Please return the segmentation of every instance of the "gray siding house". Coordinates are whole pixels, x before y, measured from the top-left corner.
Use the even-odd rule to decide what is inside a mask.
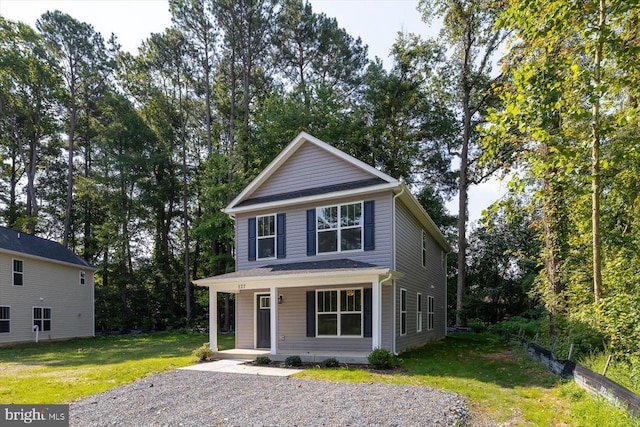
[[[230,354],[265,352],[276,361],[295,354],[309,361],[318,361],[328,357],[354,362],[366,362],[366,357],[374,348],[385,348],[396,353],[444,337],[446,333],[446,281],[445,258],[451,248],[442,234],[402,181],[393,178],[306,133],[301,133],[223,210],[236,220],[236,272],[198,280],[195,284],[210,287],[210,347],[217,352],[217,292],[230,292],[236,294],[236,349]]]
[[[0,226],[0,345],[35,341],[37,336],[40,341],[94,336],[94,267],[75,254],[58,243],[6,228]]]

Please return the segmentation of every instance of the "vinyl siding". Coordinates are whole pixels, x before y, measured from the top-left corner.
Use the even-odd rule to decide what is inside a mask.
[[[236,221],[236,262],[238,271],[244,270],[266,265],[346,258],[385,267],[391,267],[392,256],[391,252],[392,240],[391,226],[392,220],[392,194],[389,190],[377,194],[337,199],[331,202],[310,203],[279,210],[277,212],[269,210],[238,214]],[[313,208],[338,204],[363,201],[375,200],[375,250],[369,251],[339,252],[318,254],[314,256],[307,256],[306,245],[306,211]],[[268,214],[282,213],[286,213],[286,258],[264,260],[248,261],[248,218]]]
[[[446,274],[441,262],[441,249],[432,236],[427,233],[428,238],[427,251],[427,267],[422,267],[422,228],[419,223],[402,203],[398,201],[396,207],[397,229],[397,249],[396,262],[397,270],[406,275],[396,283],[396,331],[397,335],[396,348],[398,352],[422,345],[427,342],[441,338],[445,335]],[[400,288],[407,289],[407,335],[400,336]],[[427,296],[434,296],[434,327],[432,331],[427,330]],[[417,333],[417,293],[422,293],[423,332]]]
[[[236,348],[249,349],[253,349],[255,346],[255,336],[254,332],[255,320],[255,305],[254,300],[256,294],[265,293],[269,293],[270,289],[260,290],[240,291],[236,296]]]
[[[38,333],[41,341],[92,336],[94,333],[94,285],[93,272],[79,267],[68,266],[26,256],[16,255],[0,252],[0,306],[11,306],[11,333],[0,333],[0,344],[7,343],[35,341],[35,334],[32,330],[33,320],[33,306],[51,308],[51,330]],[[13,286],[13,259],[23,259],[23,286]],[[79,285],[79,271],[85,271],[85,285]]]
[[[306,189],[338,184],[373,178],[374,176],[342,159],[311,143],[306,143],[301,146],[281,167],[251,194],[249,198],[261,197]]]

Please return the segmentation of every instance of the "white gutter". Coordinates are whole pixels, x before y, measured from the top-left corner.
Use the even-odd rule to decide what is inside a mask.
[[[395,271],[396,269],[396,240],[397,236],[396,227],[396,199],[402,195],[405,191],[405,186],[401,185],[401,190],[398,194],[393,197],[392,204],[392,230],[393,234],[392,245],[392,270]],[[392,352],[397,355],[396,346],[397,324],[396,289],[396,285],[394,280],[393,287],[393,323],[392,346]]]

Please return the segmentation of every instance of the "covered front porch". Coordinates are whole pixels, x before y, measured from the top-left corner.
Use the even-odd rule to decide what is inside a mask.
[[[304,362],[319,363],[328,358],[335,358],[344,363],[367,363],[367,355],[375,348],[393,349],[395,343],[393,305],[393,287],[400,274],[389,269],[351,260],[345,259],[269,266],[198,280],[197,285],[208,286],[210,291],[210,346],[218,358],[254,359],[259,356],[268,356],[271,360],[280,361],[291,355],[299,356]],[[218,351],[217,336],[217,292],[231,292],[236,294],[236,349]],[[324,307],[318,302],[321,297],[330,298],[337,307]],[[349,312],[340,313],[340,304],[345,304],[347,298],[352,299]]]

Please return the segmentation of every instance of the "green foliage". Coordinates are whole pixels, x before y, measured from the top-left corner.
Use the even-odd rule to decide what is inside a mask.
[[[286,366],[297,367],[302,365],[302,361],[300,357],[301,356],[293,355],[292,356],[288,356],[285,360],[285,364]]]
[[[256,364],[261,365],[268,365],[272,362],[270,358],[267,356],[260,356],[256,357]]]
[[[211,349],[209,345],[209,343],[204,343],[204,344],[193,351],[192,355],[196,358],[197,362],[204,362],[208,361],[213,357],[214,353]]]
[[[340,366],[340,365],[339,361],[335,358],[327,358],[321,362],[321,366],[325,368],[336,368]]]
[[[546,322],[542,320],[527,319],[519,316],[515,316],[508,319],[489,326],[487,331],[509,338],[514,338],[520,336],[531,341],[537,334],[539,335],[545,331]]]
[[[473,332],[478,333],[482,333],[486,331],[487,331],[488,326],[486,323],[479,319],[468,319],[467,322],[467,326],[472,328]]]
[[[386,349],[377,348],[372,351],[367,357],[369,363],[374,369],[381,370],[391,369],[400,365],[402,361],[390,351]]]

